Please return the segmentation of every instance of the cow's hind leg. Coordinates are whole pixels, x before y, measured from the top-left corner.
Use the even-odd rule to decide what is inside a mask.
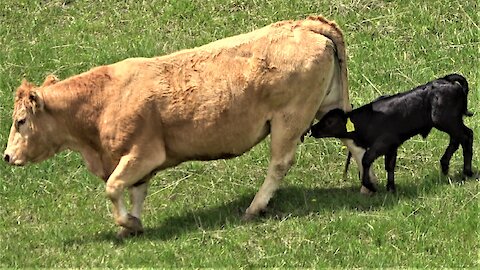
[[[281,182],[291,166],[292,166],[297,145],[303,132],[301,128],[296,129],[294,124],[290,125],[282,119],[277,120],[273,119],[271,122],[271,157],[266,178],[247,210],[243,218],[245,220],[249,220],[258,215],[261,211],[265,210],[270,199],[278,188]]]
[[[150,179],[152,175],[147,175],[149,176],[143,179],[142,179],[140,183],[135,184],[132,186],[128,188],[129,194],[130,194],[131,208],[131,215],[139,219],[141,218],[141,213],[143,209],[143,207],[144,201],[147,195],[148,183],[148,182],[146,178]]]

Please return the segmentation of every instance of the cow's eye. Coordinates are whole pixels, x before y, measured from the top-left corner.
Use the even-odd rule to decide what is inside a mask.
[[[22,125],[26,123],[26,119],[25,118],[23,119],[17,120],[15,126],[18,131],[19,129]]]

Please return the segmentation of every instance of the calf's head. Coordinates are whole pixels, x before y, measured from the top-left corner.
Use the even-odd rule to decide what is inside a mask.
[[[53,125],[53,119],[45,110],[44,101],[39,89],[55,83],[57,79],[52,76],[48,76],[43,84],[40,88],[24,80],[17,89],[14,103],[13,122],[10,131],[7,147],[4,153],[4,160],[10,164],[15,165],[24,165],[28,162],[38,162],[46,159],[56,153],[54,141],[50,135],[56,131]]]
[[[335,109],[328,112],[325,116],[321,118],[319,122],[312,126],[311,131],[311,136],[318,138],[334,137],[337,138],[348,138],[348,133],[353,131],[349,129],[353,127],[353,125],[349,120],[344,111],[340,109]]]

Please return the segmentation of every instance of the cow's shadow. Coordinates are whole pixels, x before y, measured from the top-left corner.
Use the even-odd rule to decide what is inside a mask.
[[[393,207],[401,201],[414,199],[420,195],[425,195],[450,182],[465,181],[459,173],[449,178],[435,174],[425,178],[421,183],[402,185],[397,185],[397,194],[386,193],[383,181],[378,187],[379,191],[373,197],[359,193],[359,183],[352,183],[350,187],[334,188],[324,188],[318,187],[308,188],[291,185],[279,189],[269,205],[267,213],[251,222],[263,222],[267,219],[282,219],[290,217],[298,217],[326,213],[339,210],[347,210],[355,214]],[[157,226],[146,228],[144,234],[138,237],[135,241],[150,240],[169,240],[191,232],[200,231],[217,230],[226,227],[245,226],[246,222],[242,220],[243,210],[249,205],[255,194],[244,194],[225,204],[198,209],[167,218]],[[97,234],[93,237],[82,237],[82,239],[72,239],[67,242],[74,243],[89,241],[113,241],[119,244],[123,242],[116,239],[115,233],[111,231]]]

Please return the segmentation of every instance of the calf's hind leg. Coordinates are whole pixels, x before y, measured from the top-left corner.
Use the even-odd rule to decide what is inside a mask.
[[[385,156],[385,168],[387,172],[387,183],[386,188],[388,192],[395,193],[396,189],[394,179],[394,172],[396,164],[397,153],[396,149],[388,152]]]
[[[448,146],[440,161],[442,172],[445,176],[446,175],[448,174],[449,166],[450,161],[454,153],[458,148],[460,144],[460,143],[451,136],[450,137],[450,141]]]
[[[463,151],[464,161],[464,166],[463,173],[464,175],[469,177],[473,176],[472,166],[473,146],[473,131],[464,125],[463,126],[463,134],[461,142],[462,147]]]
[[[442,171],[444,174],[448,173],[448,169],[450,160],[453,154],[458,148],[459,144],[462,144],[464,163],[463,174],[468,177],[470,177],[473,175],[472,168],[473,144],[473,131],[469,128],[464,125],[462,121],[452,121],[449,119],[450,121],[445,120],[440,123],[437,128],[442,131],[447,132],[450,136],[450,143],[441,159],[440,164],[441,162]]]

